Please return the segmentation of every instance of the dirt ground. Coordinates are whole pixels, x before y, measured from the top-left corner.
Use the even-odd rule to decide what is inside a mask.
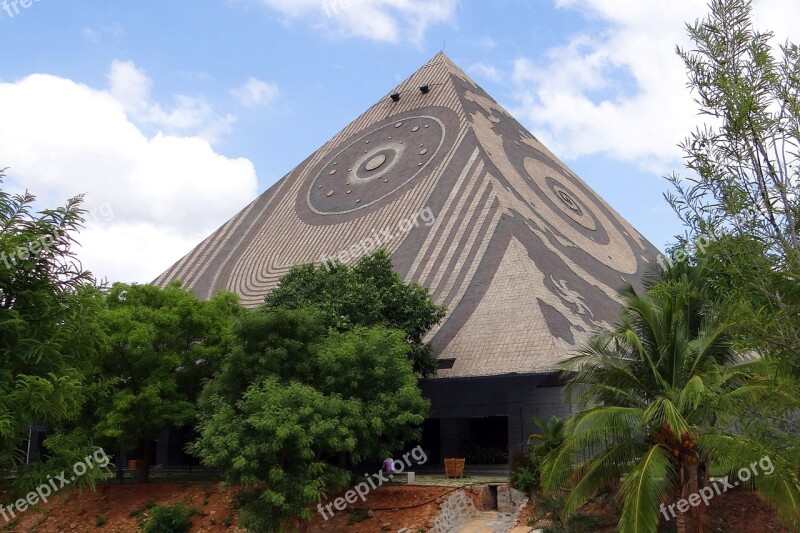
[[[139,520],[146,517],[150,506],[183,503],[203,513],[192,518],[192,533],[236,531],[236,512],[232,504],[233,489],[220,489],[216,483],[202,484],[153,483],[148,485],[130,484],[101,484],[96,492],[73,493],[65,500],[57,498],[44,505],[39,505],[18,516],[17,522],[6,524],[0,515],[0,532],[31,533],[81,532],[109,532],[128,533],[136,531]],[[359,501],[326,521],[317,513],[307,532],[331,532],[374,533],[380,531],[386,523],[392,532],[407,526],[411,532],[430,528],[438,510],[437,499],[453,491],[453,486],[426,486],[388,485],[372,491],[363,503]],[[738,491],[721,494],[712,501],[710,508],[711,532],[756,531],[790,533],[778,520],[774,512],[752,493]],[[610,533],[616,531],[617,518],[609,501],[593,501],[582,508],[582,514],[593,517],[591,532]],[[541,511],[535,502],[524,510],[519,523],[524,526],[529,518],[541,516]],[[674,524],[662,524],[661,533],[674,531]],[[364,520],[352,524],[357,517]],[[364,510],[353,513],[355,507]],[[367,511],[372,511],[372,516],[367,516]]]
[[[782,525],[775,512],[754,493],[741,490],[721,494],[712,500],[709,506],[710,532],[746,532],[791,533],[790,529]],[[609,500],[605,499],[601,501],[592,501],[581,508],[580,513],[592,518],[590,530],[594,533],[615,533],[619,515],[615,513]],[[530,504],[521,512],[519,525],[527,525],[530,518],[534,518],[534,522],[537,526],[542,524],[539,520],[544,513],[532,499]],[[659,533],[671,533],[675,530],[674,519],[669,522],[662,520]],[[584,520],[582,524],[585,528],[588,522]]]
[[[139,519],[146,518],[149,508],[154,505],[171,505],[183,502],[189,507],[196,507],[202,514],[192,518],[192,532],[221,531],[234,531],[236,520],[231,501],[234,490],[221,490],[216,483],[202,484],[185,484],[154,483],[150,484],[100,484],[95,492],[72,493],[64,500],[57,497],[46,504],[40,504],[19,515],[16,525],[5,524],[0,516],[0,531],[50,533],[63,532],[93,532],[128,533],[136,531]]]
[[[0,516],[0,531],[49,533],[66,532],[94,532],[128,533],[136,531],[140,520],[147,517],[149,508],[155,505],[171,505],[183,502],[186,506],[198,509],[202,514],[192,518],[192,533],[219,531],[236,531],[236,512],[232,504],[233,490],[221,490],[217,484],[186,484],[152,483],[147,485],[133,484],[100,484],[96,492],[88,491],[70,494],[65,501],[57,498],[43,505],[38,505],[19,515],[17,520],[7,525]],[[393,532],[402,527],[408,527],[415,532],[420,528],[425,528],[435,518],[438,508],[435,499],[451,491],[453,487],[390,485],[371,491],[366,500],[337,513],[327,521],[317,513],[307,531],[335,532],[345,530],[355,533],[375,533],[385,524],[391,524]],[[354,507],[373,511],[373,515],[358,523],[348,524]],[[6,500],[0,494],[0,501]]]
[[[338,513],[332,518],[326,521],[317,513],[308,530],[310,532],[336,532],[344,530],[355,533],[374,533],[380,531],[385,524],[389,524],[393,532],[405,527],[414,533],[421,529],[430,529],[438,510],[436,499],[453,491],[455,487],[389,485],[370,492],[365,502],[359,501],[349,507],[373,511],[374,516],[357,523],[349,524],[351,514],[354,520],[358,515],[347,509]]]

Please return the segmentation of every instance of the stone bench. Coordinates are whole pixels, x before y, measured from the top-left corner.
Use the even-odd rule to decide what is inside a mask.
[[[406,484],[411,485],[415,485],[415,472],[411,471],[402,471],[404,472],[399,472],[391,473],[392,477],[389,482],[402,482],[397,478],[404,478]],[[385,473],[384,476],[388,477]]]

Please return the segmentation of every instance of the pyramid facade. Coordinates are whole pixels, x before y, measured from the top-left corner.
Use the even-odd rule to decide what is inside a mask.
[[[658,251],[540,142],[441,52],[393,91],[398,97],[382,99],[153,282],[161,287],[176,278],[205,299],[218,291],[235,291],[246,306],[257,306],[293,265],[336,258],[352,263],[369,248],[379,244],[390,251],[397,272],[407,281],[428,286],[435,301],[449,309],[446,319],[427,335],[440,362],[439,379],[548,373],[596,328],[611,323],[620,311],[616,291],[626,283],[637,284]]]

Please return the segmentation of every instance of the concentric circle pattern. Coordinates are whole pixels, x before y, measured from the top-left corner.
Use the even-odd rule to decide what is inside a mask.
[[[545,181],[547,186],[543,191],[549,198],[552,202],[554,206],[558,207],[560,212],[568,217],[573,221],[590,231],[595,231],[597,227],[596,219],[590,215],[591,210],[587,208],[580,198],[578,193],[571,192],[569,186],[550,176],[546,176]]]
[[[334,155],[324,162],[312,181],[308,193],[308,205],[314,211],[321,214],[337,214],[362,209],[388,196],[421,174],[441,149],[445,133],[444,125],[439,119],[429,116],[414,116],[386,124],[345,143],[342,148],[333,150]]]

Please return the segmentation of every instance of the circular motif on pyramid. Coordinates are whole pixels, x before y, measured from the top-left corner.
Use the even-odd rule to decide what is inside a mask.
[[[543,191],[560,210],[565,215],[581,226],[591,231],[597,231],[597,221],[590,215],[591,210],[582,202],[577,194],[570,192],[569,188],[552,177],[546,175],[545,180],[547,186]]]
[[[564,236],[576,246],[590,254],[599,261],[621,272],[634,274],[638,269],[638,259],[626,232],[613,222],[613,215],[598,197],[578,180],[566,171],[560,171],[536,158],[526,157],[523,166],[530,186],[536,191],[541,200],[537,205],[537,211]]]
[[[308,194],[308,205],[314,211],[321,214],[346,213],[367,207],[387,197],[423,173],[441,149],[446,129],[440,120],[431,116],[414,116],[405,118],[384,125],[362,134],[341,148],[333,150],[334,155],[324,164],[312,181]]]

